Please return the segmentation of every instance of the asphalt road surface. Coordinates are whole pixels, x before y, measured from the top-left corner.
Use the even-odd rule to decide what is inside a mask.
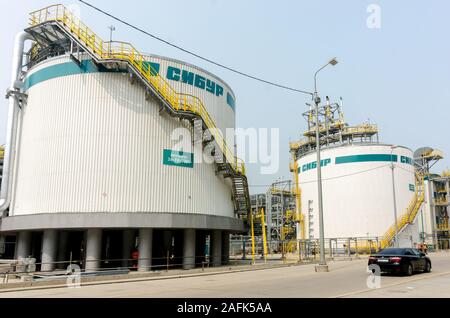
[[[264,298],[281,297],[426,297],[450,297],[450,253],[445,252],[430,254],[433,265],[432,273],[420,273],[409,277],[397,275],[382,275],[380,279],[380,288],[373,289],[367,288],[367,280],[369,276],[367,269],[367,259],[330,262],[330,273],[314,273],[314,265],[303,265],[262,270],[192,277],[142,281],[134,282],[122,282],[84,286],[80,288],[53,288],[7,292],[0,292],[0,298],[7,297],[70,297],[137,297],[226,298],[233,298],[260,297]]]

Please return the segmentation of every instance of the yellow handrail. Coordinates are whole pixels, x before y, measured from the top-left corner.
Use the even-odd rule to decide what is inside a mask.
[[[384,248],[389,246],[397,231],[402,229],[406,224],[413,222],[421,206],[424,201],[423,180],[424,180],[423,175],[416,173],[416,179],[415,193],[406,211],[406,213],[397,219],[397,230],[394,224],[390,227],[384,235],[381,241],[381,247]]]
[[[170,105],[174,110],[179,111],[181,110],[193,113],[201,117],[210,131],[226,160],[235,172],[239,174],[245,175],[245,167],[243,161],[235,156],[228,146],[222,134],[209,114],[200,99],[194,96],[177,92],[172,87],[146,60],[144,56],[129,43],[123,42],[105,42],[76,17],[62,4],[47,7],[30,13],[30,25],[33,26],[48,22],[55,22],[63,26],[66,30],[71,32],[76,38],[86,46],[86,48],[100,60],[108,60],[112,59],[127,62],[140,73]]]

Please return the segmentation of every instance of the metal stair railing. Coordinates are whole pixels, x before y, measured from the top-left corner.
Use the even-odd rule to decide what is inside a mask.
[[[397,219],[397,230],[394,223],[387,231],[384,235],[381,241],[381,247],[385,248],[391,245],[397,231],[399,234],[406,225],[412,223],[416,217],[424,201],[424,179],[422,174],[416,172],[415,176],[416,178],[415,193],[406,211],[406,213]]]

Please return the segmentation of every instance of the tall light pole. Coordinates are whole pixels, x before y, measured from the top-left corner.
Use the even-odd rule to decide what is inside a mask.
[[[319,220],[320,251],[320,257],[319,264],[315,268],[315,272],[328,272],[328,266],[325,257],[325,249],[324,228],[323,211],[322,188],[321,167],[320,144],[319,109],[319,105],[321,100],[317,92],[317,76],[319,72],[327,66],[330,65],[334,66],[338,63],[337,59],[333,58],[326,64],[317,70],[314,76],[314,92],[313,97],[315,105],[315,109],[316,121],[315,125],[316,139],[316,147],[317,161],[316,160],[317,171],[318,200]]]
[[[398,232],[397,213],[396,194],[395,184],[394,169],[395,169],[394,162],[393,150],[398,147],[396,145],[392,145],[391,148],[391,170],[392,180],[393,198],[393,202],[395,223],[395,239],[394,237],[395,243],[395,247],[399,248],[398,236]]]

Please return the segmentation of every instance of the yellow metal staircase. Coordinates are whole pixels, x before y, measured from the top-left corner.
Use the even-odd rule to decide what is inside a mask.
[[[416,180],[415,185],[415,193],[404,215],[398,218],[397,223],[397,232],[400,233],[404,227],[413,222],[417,215],[424,201],[424,177],[422,173],[416,172],[415,176]],[[385,248],[390,246],[392,244],[395,237],[396,229],[395,224],[393,224],[384,235],[381,241],[381,248]]]
[[[201,131],[209,130],[212,138],[208,141],[216,143],[214,156],[219,170],[224,176],[232,178],[233,197],[236,213],[246,218],[250,210],[250,203],[247,179],[245,173],[245,167],[243,161],[237,158],[228,146],[222,134],[211,117],[200,99],[192,95],[176,92],[168,82],[147,62],[145,57],[129,43],[121,42],[105,42],[62,5],[53,5],[37,11],[30,13],[30,27],[25,30],[34,37],[39,47],[60,45],[61,35],[72,43],[76,43],[77,47],[89,55],[96,64],[111,68],[126,65],[130,72],[140,79],[147,89],[161,101],[165,109],[171,116],[190,120],[193,124],[201,120]]]

